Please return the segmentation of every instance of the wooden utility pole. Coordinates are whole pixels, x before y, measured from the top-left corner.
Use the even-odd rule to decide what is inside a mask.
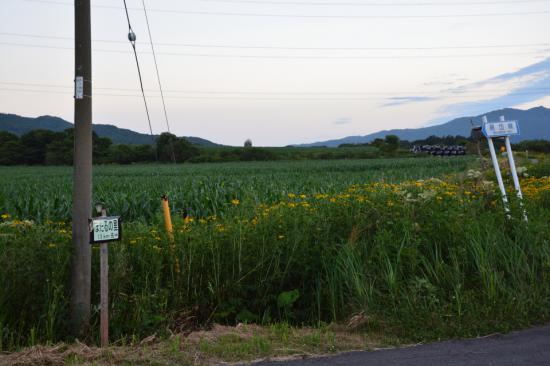
[[[73,337],[86,338],[88,335],[91,301],[91,247],[89,243],[89,219],[91,215],[92,153],[92,79],[91,46],[91,25],[90,0],[75,0],[75,106],[73,196],[72,219],[72,250],[71,287],[71,327]]]

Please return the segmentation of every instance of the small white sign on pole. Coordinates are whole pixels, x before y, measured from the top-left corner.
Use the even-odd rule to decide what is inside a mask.
[[[121,234],[120,217],[98,217],[91,220],[90,227],[90,244],[99,243],[113,241],[117,241],[121,240]]]
[[[78,99],[83,99],[84,97],[84,78],[81,76],[76,76],[75,81],[75,98]]]
[[[100,243],[100,338],[102,347],[106,347],[109,342],[109,319],[108,310],[109,306],[108,295],[108,261],[108,243],[112,241],[120,241],[122,236],[120,216],[107,217],[107,211],[100,202],[96,206],[96,211],[102,215],[89,220],[90,244]]]

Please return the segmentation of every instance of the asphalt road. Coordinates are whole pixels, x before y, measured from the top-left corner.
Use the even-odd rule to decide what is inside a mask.
[[[459,341],[448,341],[411,347],[385,350],[346,353],[331,357],[315,358],[277,362],[262,362],[254,365],[271,366],[291,366],[306,365],[323,366],[327,365],[336,366],[340,365],[353,366],[365,365],[370,366],[382,365],[387,366],[437,366],[450,365],[454,366],[487,365],[509,366],[514,365],[550,365],[550,325],[547,325],[504,335],[498,335],[482,338]]]

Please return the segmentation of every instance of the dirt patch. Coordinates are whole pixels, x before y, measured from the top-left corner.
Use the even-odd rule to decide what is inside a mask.
[[[203,340],[216,341],[225,336],[237,336],[244,339],[248,339],[254,336],[261,335],[265,335],[267,332],[265,327],[252,324],[239,324],[235,327],[216,324],[209,330],[192,331],[185,339],[190,342],[197,342]]]
[[[264,360],[281,360],[308,357],[313,357],[353,350],[373,349],[383,345],[382,337],[375,336],[360,332],[353,331],[346,325],[333,325],[323,328],[294,328],[282,323],[269,326],[260,326],[252,324],[240,324],[234,327],[214,324],[211,329],[194,331],[186,334],[175,334],[168,338],[160,339],[155,335],[148,337],[133,345],[102,348],[93,347],[77,342],[73,344],[59,344],[52,346],[35,346],[16,353],[0,355],[0,366],[55,365],[173,365],[212,365],[222,363],[253,363]]]

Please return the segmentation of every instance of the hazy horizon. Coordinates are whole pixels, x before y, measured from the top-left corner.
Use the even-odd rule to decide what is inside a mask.
[[[536,106],[550,106],[550,43],[544,37],[550,30],[550,0],[499,1],[472,1],[460,4],[451,0],[436,2],[397,2],[306,0],[295,1],[191,0],[182,2],[171,0],[149,1],[147,6],[172,132],[178,135],[201,137],[221,144],[240,145],[249,137],[255,145],[274,146],[313,142],[398,128],[416,128],[506,107],[525,109]],[[73,123],[73,5],[69,0],[3,0],[0,5],[0,103],[0,112],[27,116],[54,115]],[[92,4],[94,107],[94,124],[110,124],[144,133],[149,132],[139,88],[135,63],[127,37],[128,28],[121,0],[94,0]],[[155,135],[166,130],[141,0],[129,0],[130,18],[138,39],[137,44]]]

